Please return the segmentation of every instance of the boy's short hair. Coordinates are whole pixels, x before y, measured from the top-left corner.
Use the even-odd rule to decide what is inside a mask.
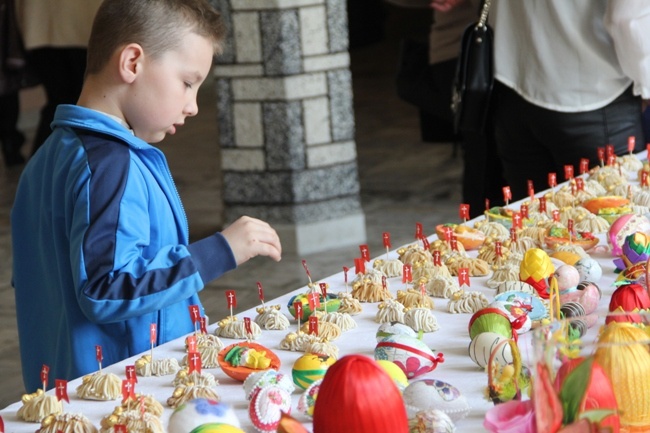
[[[183,35],[187,32],[193,32],[212,41],[215,54],[220,54],[225,31],[220,13],[211,6],[207,0],[105,0],[101,5],[95,17],[88,47],[87,65],[86,74],[97,73],[104,67],[117,49],[131,43],[140,44],[147,55],[155,58],[177,47]]]

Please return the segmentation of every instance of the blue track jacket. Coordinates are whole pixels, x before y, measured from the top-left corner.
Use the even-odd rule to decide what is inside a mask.
[[[71,379],[98,370],[95,345],[102,346],[104,367],[150,349],[150,324],[157,324],[157,345],[193,331],[188,306],[200,303],[198,293],[207,282],[236,267],[234,256],[225,238],[219,233],[189,245],[187,219],[163,153],[135,136],[116,121],[99,112],[74,105],[60,105],[56,112],[51,136],[27,165],[21,177],[11,215],[13,254],[13,277],[24,382],[29,393],[41,386],[39,373],[43,364],[50,366],[50,386],[58,379]]]

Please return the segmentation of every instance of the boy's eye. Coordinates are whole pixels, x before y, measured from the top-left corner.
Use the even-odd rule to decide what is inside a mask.
[[[184,83],[186,87],[190,89],[192,88],[192,84],[188,82],[186,82]]]

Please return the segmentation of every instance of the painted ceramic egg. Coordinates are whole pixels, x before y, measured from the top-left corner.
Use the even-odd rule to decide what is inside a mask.
[[[440,362],[444,362],[444,357],[441,352],[436,355],[422,340],[404,335],[396,335],[387,337],[378,343],[375,349],[375,360],[387,360],[396,364],[405,374],[407,378],[411,379],[434,370]]]
[[[416,413],[415,417],[409,420],[409,427],[411,432],[434,433],[456,433],[456,428],[450,417],[441,410],[433,409],[431,410],[420,411]]]
[[[589,257],[585,257],[577,261],[574,266],[578,271],[581,281],[597,282],[601,279],[602,275],[602,269],[599,263],[594,259]]]
[[[403,392],[403,398],[409,419],[414,418],[419,411],[439,410],[443,412],[456,422],[466,417],[470,410],[467,400],[456,387],[446,382],[434,379],[422,379],[411,382]]]
[[[380,365],[393,380],[400,391],[403,391],[408,384],[408,379],[402,369],[393,362],[386,360],[377,360],[376,362]]]
[[[480,310],[473,314],[469,322],[468,328],[470,339],[484,332],[495,332],[507,338],[511,338],[513,335],[512,325],[508,316],[504,312],[497,308],[492,308],[488,307]]]
[[[302,305],[302,314],[301,321],[308,320],[308,317],[312,314],[313,310],[310,306],[308,295],[303,293],[291,297],[287,305],[289,312],[294,319],[296,317],[294,304],[299,301]],[[340,304],[340,300],[336,294],[328,293],[327,296],[327,312],[333,312],[338,311]],[[319,296],[320,306],[315,310],[321,311],[325,311],[325,298],[321,293]]]
[[[335,362],[335,358],[322,354],[306,353],[296,360],[292,369],[293,383],[303,390],[307,388],[310,384],[319,379],[322,379],[329,366],[330,366]]]
[[[320,379],[315,381],[310,385],[306,389],[299,398],[297,408],[300,412],[312,418],[317,396],[323,379]]]
[[[405,335],[410,337],[417,338],[417,333],[410,327],[402,323],[396,322],[386,322],[379,326],[376,336],[378,342],[389,336],[396,335]]]
[[[203,425],[206,430],[201,431],[208,431],[228,433],[229,432],[240,432],[240,423],[231,406],[227,404],[208,399],[198,398],[187,402],[177,407],[169,418],[168,433],[186,433],[191,432]],[[211,430],[207,430],[210,425]]]
[[[276,385],[270,385],[259,389],[253,393],[249,406],[249,415],[254,427],[260,432],[276,432],[280,420],[283,412],[289,414],[291,410],[291,394],[281,387]]]
[[[558,288],[560,292],[575,288],[580,281],[580,276],[578,271],[575,267],[568,265],[563,265],[555,269],[553,276],[557,279]]]
[[[635,232],[641,232],[650,234],[650,221],[645,215],[625,214],[616,219],[609,228],[608,233],[607,240],[612,248],[612,254],[615,256],[620,256],[622,252],[622,246],[627,236]]]
[[[509,339],[493,332],[492,332],[484,332],[472,339],[468,349],[470,358],[481,368],[483,369],[488,365],[490,357],[496,348],[498,350],[494,355],[494,361],[502,365],[506,365],[513,362],[513,358],[510,345],[506,344],[499,345],[502,341],[506,341]]]

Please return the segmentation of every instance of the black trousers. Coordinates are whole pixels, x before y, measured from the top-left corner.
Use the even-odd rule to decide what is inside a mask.
[[[536,191],[548,188],[548,172],[556,172],[558,182],[564,181],[564,165],[573,165],[575,174],[579,173],[580,158],[589,158],[591,167],[598,164],[597,148],[612,144],[618,156],[627,153],[628,137],[634,136],[636,141],[636,152],[643,150],[646,142],[643,132],[641,98],[633,96],[631,87],[614,101],[601,109],[575,113],[565,113],[549,110],[529,103],[511,89],[497,82],[493,101],[494,134],[500,159],[503,165],[504,175],[512,192],[513,201],[527,196],[527,180],[532,180]]]
[[[28,54],[28,61],[44,87],[47,100],[40,113],[40,118],[35,137],[33,152],[38,149],[51,133],[50,125],[53,119],[56,108],[59,104],[76,104],[81,92],[86,64],[86,48],[61,48],[47,47],[31,50]]]

